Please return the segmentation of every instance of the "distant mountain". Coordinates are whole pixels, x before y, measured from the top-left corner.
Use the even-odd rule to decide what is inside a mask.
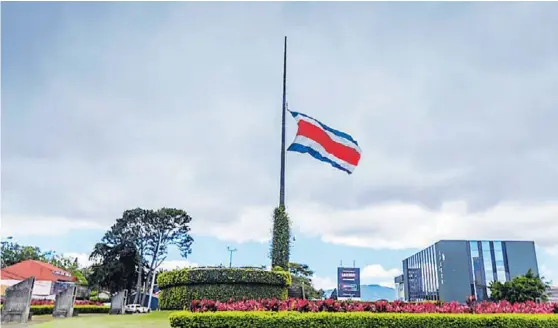
[[[361,301],[374,301],[378,300],[383,299],[390,301],[395,300],[395,289],[374,284],[369,285],[360,285],[361,291]],[[326,296],[328,296],[332,293],[333,289],[324,291]]]

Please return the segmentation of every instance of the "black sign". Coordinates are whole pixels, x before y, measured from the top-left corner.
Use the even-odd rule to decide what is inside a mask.
[[[339,267],[338,270],[338,284],[337,288],[338,292],[338,297],[343,298],[361,298],[360,289],[360,268],[343,268]]]

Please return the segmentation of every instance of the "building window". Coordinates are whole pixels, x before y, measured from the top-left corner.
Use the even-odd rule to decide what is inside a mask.
[[[417,253],[405,260],[406,265],[404,264],[407,279],[408,293],[406,296],[407,300],[412,301],[438,300],[439,298],[438,271],[441,275],[441,269],[437,268],[436,257],[436,250],[434,245],[433,245]]]
[[[429,290],[429,274],[426,261],[425,260],[426,251],[424,250],[420,252],[421,269],[423,278],[423,282],[422,295],[421,294],[422,299],[428,299],[427,295]]]
[[[480,242],[476,241],[470,241],[469,244],[471,252],[472,275],[473,275],[474,288],[475,295],[478,300],[483,300],[487,299],[486,290],[487,292],[485,280],[486,273],[483,261],[484,256],[484,247],[478,247],[483,246]],[[487,247],[488,251],[488,257],[490,260],[490,249],[491,248]],[[491,272],[492,265],[489,265],[490,271]]]
[[[507,281],[506,276],[506,274],[504,258],[502,246],[502,242],[498,241],[493,242],[494,248],[494,252],[495,262],[496,266],[497,280],[501,282],[505,282]]]
[[[431,300],[435,300],[434,293],[436,292],[436,288],[434,286],[434,275],[435,273],[434,264],[432,260],[432,252],[433,246],[431,246],[426,249],[426,261],[427,265],[426,265],[428,272],[428,282],[429,286],[428,291],[428,299]]]
[[[484,269],[485,277],[484,283],[485,289],[494,279],[494,275],[492,263],[492,257],[490,249],[490,243],[487,241],[483,241],[482,244],[482,253]],[[490,297],[490,291],[487,287],[486,292],[487,290],[487,296]]]
[[[409,301],[419,301],[421,292],[421,283],[422,281],[421,272],[418,259],[418,253],[409,258],[408,279],[409,277]]]
[[[437,251],[435,245],[434,245],[432,249],[432,262],[434,266],[434,270],[435,290],[435,299],[438,300],[439,300],[439,288],[438,269],[438,265],[437,261],[436,252]]]
[[[508,257],[507,252],[506,242],[501,242],[502,248],[503,253],[505,270],[506,280],[507,281],[511,280],[509,269]]]
[[[478,277],[476,265],[476,262],[479,254],[478,253],[478,246],[476,241],[470,241],[469,244],[470,252],[471,264],[472,276],[473,286],[473,290],[474,296],[479,297],[477,289]]]

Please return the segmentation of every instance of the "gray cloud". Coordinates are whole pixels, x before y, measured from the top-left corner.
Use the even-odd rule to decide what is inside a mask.
[[[484,211],[504,201],[532,203],[557,200],[558,123],[558,49],[556,5],[544,3],[500,4],[427,4],[333,3],[185,4],[164,5],[96,5],[96,20],[62,10],[56,30],[43,42],[40,54],[23,61],[15,46],[16,37],[38,40],[40,27],[24,33],[3,25],[3,67],[27,67],[28,78],[3,75],[2,108],[2,213],[35,222],[41,216],[109,223],[127,207],[182,206],[198,219],[197,230],[215,234],[212,224],[229,224],[242,218],[247,209],[273,207],[278,195],[282,36],[290,36],[288,96],[290,106],[356,136],[363,150],[363,160],[352,177],[302,155],[288,154],[287,193],[288,201],[319,203],[344,211],[397,200],[438,210],[445,201],[466,200],[471,211]],[[295,135],[294,121],[288,121],[289,140]],[[1,15],[11,15],[9,6]]]

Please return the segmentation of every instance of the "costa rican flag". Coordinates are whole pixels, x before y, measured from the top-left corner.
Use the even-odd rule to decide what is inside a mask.
[[[336,168],[351,174],[360,161],[361,155],[361,150],[357,142],[348,134],[332,128],[311,117],[301,113],[289,111],[293,117],[297,120],[298,128],[297,134],[294,141],[287,150],[303,153],[307,153],[316,159],[330,164]]]

